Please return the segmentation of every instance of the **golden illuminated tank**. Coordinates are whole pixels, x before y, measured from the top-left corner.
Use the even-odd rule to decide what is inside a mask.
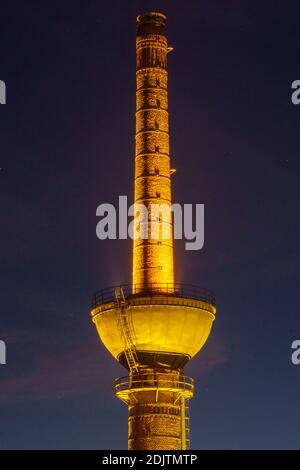
[[[122,286],[126,302],[126,309],[134,335],[134,344],[140,363],[144,362],[149,365],[155,365],[159,362],[177,367],[183,367],[203,346],[209,335],[215,315],[214,299],[211,293],[198,287],[172,284],[172,293],[166,293],[167,288],[163,285],[156,285],[162,289],[162,293],[148,291],[144,293],[132,294],[130,290],[131,286]],[[116,304],[115,287],[96,292],[93,301],[94,308],[92,312],[94,321],[102,341],[111,354],[126,367],[126,359],[124,355],[124,341],[121,335],[116,333],[121,330],[118,325],[119,321],[119,308]]]
[[[115,387],[116,395],[128,405],[128,449],[153,449],[174,450],[189,448],[190,441],[189,430],[188,400],[193,397],[194,387],[193,380],[183,375],[183,367],[204,345],[209,335],[216,312],[214,298],[210,292],[202,288],[174,283],[173,252],[173,238],[167,239],[135,239],[133,243],[133,263],[132,284],[101,290],[92,297],[92,317],[102,342],[111,353],[129,372],[129,376],[117,380]],[[171,205],[171,176],[169,140],[167,55],[169,51],[165,27],[166,17],[160,13],[148,13],[137,17],[136,60],[136,145],[135,168],[135,205],[144,204],[150,210],[153,203]],[[161,213],[156,222],[148,218],[148,225],[155,223],[160,227],[167,225],[172,226],[171,212]]]

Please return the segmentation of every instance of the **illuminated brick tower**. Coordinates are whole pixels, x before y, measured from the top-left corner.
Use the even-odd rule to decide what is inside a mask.
[[[144,230],[141,224],[146,223],[149,235],[154,226],[159,230],[159,237],[143,238],[136,236],[133,245],[133,261],[132,284],[105,289],[94,294],[92,302],[92,317],[102,342],[111,353],[129,372],[128,376],[116,380],[115,389],[116,396],[125,402],[128,407],[128,448],[132,450],[147,449],[177,450],[190,448],[189,417],[189,399],[193,397],[194,389],[193,379],[183,376],[183,367],[204,345],[209,335],[216,312],[213,295],[206,289],[174,283],[173,252],[173,236],[166,239],[161,235],[164,228],[172,228],[171,210],[164,210],[153,216],[151,209],[154,204],[163,204],[169,209],[171,205],[171,175],[169,143],[167,55],[170,49],[166,38],[166,16],[157,12],[140,15],[137,19],[136,57],[136,145],[135,168],[135,235]],[[142,223],[138,216],[140,203],[147,208],[150,216]]]
[[[171,184],[169,138],[168,95],[168,84],[167,55],[169,51],[165,28],[166,17],[158,12],[137,17],[136,60],[136,146],[135,169],[135,204],[143,204],[151,215],[151,204],[165,204],[171,207]],[[165,283],[171,286],[174,282],[173,255],[173,238],[165,240],[137,239],[134,241],[133,260],[133,284],[137,284],[140,290],[157,283]],[[165,211],[161,216],[160,224],[171,224],[171,212]],[[151,223],[156,225],[156,220],[150,217],[148,230],[151,234]]]

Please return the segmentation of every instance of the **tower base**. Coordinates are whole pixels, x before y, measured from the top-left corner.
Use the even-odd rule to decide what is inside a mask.
[[[189,439],[187,426],[187,418],[185,414],[186,400],[193,397],[193,383],[192,379],[182,376],[178,370],[148,368],[137,374],[131,373],[130,376],[120,379],[116,383],[116,395],[128,405],[128,450],[177,450],[186,449],[189,443]]]

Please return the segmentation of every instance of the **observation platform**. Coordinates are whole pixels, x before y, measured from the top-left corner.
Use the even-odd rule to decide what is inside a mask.
[[[117,397],[127,404],[129,403],[130,395],[139,392],[155,392],[156,396],[156,401],[158,401],[158,396],[160,392],[170,392],[178,395],[174,402],[180,404],[180,399],[184,398],[185,400],[192,399],[194,392],[194,380],[188,376],[178,375],[171,376],[171,374],[159,373],[151,374],[147,373],[127,376],[115,380],[115,393]]]
[[[140,299],[150,298],[156,302],[169,303],[171,304],[176,303],[184,305],[187,300],[193,301],[193,300],[205,302],[210,310],[215,311],[215,297],[212,291],[202,287],[193,285],[176,283],[151,283],[145,288],[141,290],[141,285],[137,284],[127,284],[110,287],[99,290],[92,297],[92,312],[99,308],[103,311],[108,308],[111,302],[116,303],[116,289],[122,289],[125,297],[128,302],[134,302]]]

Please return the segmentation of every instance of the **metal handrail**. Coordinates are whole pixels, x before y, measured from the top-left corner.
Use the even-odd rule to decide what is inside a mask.
[[[165,389],[169,388],[188,391],[193,391],[194,387],[194,380],[191,378],[183,375],[170,377],[166,377],[166,374],[161,374],[148,374],[137,376],[135,379],[131,376],[126,376],[116,379],[115,380],[115,388],[116,392],[121,392],[126,390],[151,388],[155,389],[160,388]]]
[[[186,284],[174,283],[150,283],[146,288],[139,284],[126,284],[105,288],[98,291],[92,296],[92,309],[109,302],[115,301],[115,294],[116,288],[122,288],[126,299],[130,297],[139,296],[148,296],[165,295],[199,300],[210,304],[214,306],[215,304],[215,297],[212,291],[198,286]]]

